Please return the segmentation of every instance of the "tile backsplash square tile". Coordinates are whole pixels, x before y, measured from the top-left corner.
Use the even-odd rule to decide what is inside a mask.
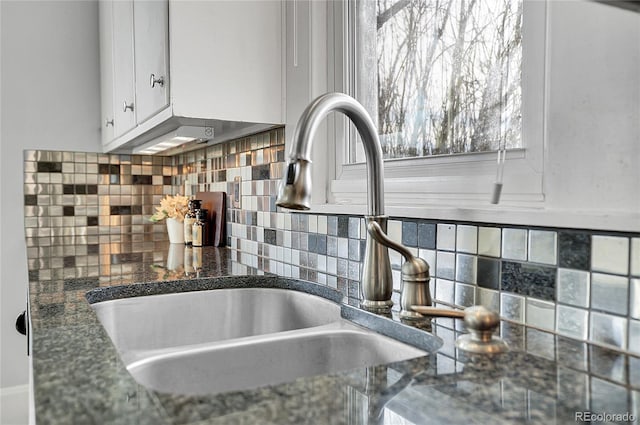
[[[566,306],[560,304],[557,306],[556,325],[556,331],[560,334],[576,339],[585,340],[588,338],[588,332],[589,326],[588,317],[589,313],[588,310]]]
[[[501,253],[501,229],[493,227],[478,227],[478,254],[493,257],[500,257]]]
[[[402,244],[408,247],[414,247],[418,246],[418,241],[419,237],[418,232],[418,226],[416,222],[408,221],[402,221]]]
[[[477,257],[469,255],[461,254],[457,254],[456,263],[456,280],[460,282],[471,284],[476,284],[477,280]]]
[[[557,301],[563,303],[586,308],[589,307],[590,293],[590,273],[585,271],[560,268],[558,269],[557,286]]]
[[[475,305],[475,298],[476,292],[473,286],[461,283],[455,283],[455,304],[463,307],[467,307]]]
[[[552,231],[530,230],[529,235],[529,244],[528,248],[529,252],[529,261],[538,263],[542,263],[552,265],[557,265],[557,233]]]
[[[541,301],[533,299],[527,299],[526,310],[526,322],[531,325],[546,330],[551,331],[555,331],[555,309],[556,307],[554,303],[550,302]]]
[[[591,270],[591,235],[585,232],[567,231],[560,231],[558,234],[558,243],[559,267],[582,270]]]
[[[434,280],[436,291],[436,300],[438,300],[450,304],[454,304],[454,294],[455,290],[453,281],[448,280],[440,278]]]
[[[437,250],[443,250],[454,251],[456,247],[456,224],[437,224],[437,232],[436,236],[437,240]]]
[[[460,252],[475,254],[477,253],[477,247],[478,245],[477,240],[478,230],[476,226],[462,225],[457,226],[456,249],[459,253]]]
[[[500,267],[501,269],[500,261],[495,259],[482,257],[478,257],[477,262],[477,285],[485,288],[499,290],[500,288]]]
[[[502,257],[506,259],[520,260],[525,261],[527,260],[527,230],[521,229],[505,228],[502,232]]]
[[[358,239],[361,237],[360,232],[360,218],[358,217],[349,217],[349,238],[354,239]],[[311,228],[309,231],[312,232]]]
[[[501,280],[501,289],[507,291],[523,295],[530,296],[543,300],[555,301],[555,293],[557,269],[530,263],[523,263],[508,261],[502,261]]]
[[[612,273],[623,275],[627,275],[629,271],[629,238],[594,235],[592,238],[592,252],[591,263],[593,271]]]
[[[327,234],[329,235],[336,236],[338,233],[338,217],[334,216],[328,216],[327,219]]]
[[[628,310],[627,296],[629,289],[629,278],[599,273],[592,273],[591,280],[591,308],[597,310],[605,311],[623,316],[627,316]]]
[[[503,292],[501,295],[500,304],[500,315],[504,318],[511,320],[518,323],[523,323],[525,316],[525,299],[524,297]]]
[[[499,291],[482,288],[478,288],[477,292],[476,301],[477,305],[482,305],[495,312],[500,312],[500,295]]]
[[[317,230],[318,234],[325,235],[329,234],[328,233],[328,217],[323,215],[322,216],[318,216],[317,225]]]
[[[436,271],[436,276],[440,278],[448,279],[453,280],[455,275],[455,254],[450,252],[446,252],[438,251],[437,253],[436,262],[437,266]]]
[[[436,245],[436,228],[435,224],[429,223],[418,223],[418,247],[426,249],[435,249]]]

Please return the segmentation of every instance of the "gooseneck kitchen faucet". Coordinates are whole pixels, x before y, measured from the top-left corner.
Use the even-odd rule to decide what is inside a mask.
[[[387,232],[387,217],[384,213],[384,173],[382,152],[376,128],[371,118],[363,106],[352,97],[341,93],[329,93],[319,97],[309,104],[299,120],[295,129],[289,160],[279,189],[276,205],[290,209],[309,210],[311,203],[311,168],[310,154],[313,137],[322,119],[330,112],[337,111],[346,115],[354,124],[363,142],[367,168],[367,225],[371,222],[377,223],[382,231]],[[361,306],[366,310],[378,312],[388,312],[393,304],[391,298],[393,286],[391,267],[387,247],[375,239],[367,232],[361,284]]]
[[[328,93],[317,98],[306,107],[294,130],[293,143],[282,181],[279,187],[276,204],[281,207],[299,210],[309,210],[311,205],[311,165],[310,156],[313,137],[322,119],[332,111],[342,112],[353,122],[363,142],[367,167],[367,230],[364,260],[360,290],[362,308],[370,311],[388,313],[393,305],[392,297],[393,283],[388,247],[402,254],[405,260],[402,266],[402,284],[400,300],[400,318],[411,321],[422,320],[428,317],[448,317],[463,318],[470,333],[459,338],[457,345],[461,350],[483,354],[498,354],[508,350],[508,345],[494,335],[500,321],[499,316],[482,306],[474,306],[463,311],[430,307],[432,303],[429,287],[429,266],[424,259],[414,256],[409,249],[386,236],[388,218],[384,213],[384,176],[382,152],[376,128],[364,107],[352,97],[341,93]]]

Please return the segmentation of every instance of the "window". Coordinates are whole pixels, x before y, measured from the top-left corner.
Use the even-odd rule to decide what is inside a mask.
[[[364,104],[378,125],[385,161],[385,188],[387,205],[410,206],[427,206],[438,200],[460,207],[460,202],[488,205],[497,172],[497,149],[507,149],[502,201],[518,204],[543,201],[542,177],[544,82],[545,2],[525,0],[353,0],[334,7],[334,23],[345,27],[344,36],[335,36],[333,55],[342,56],[347,72],[335,88],[353,95]],[[364,157],[358,137],[346,124],[337,126],[335,178],[330,187],[329,202],[336,204],[365,203]]]
[[[384,158],[397,158],[473,152],[496,151],[503,147],[521,148],[521,46],[522,0],[375,0],[356,3],[356,32],[364,34],[358,47],[360,59],[356,64],[357,92],[377,93],[375,101],[368,106],[378,125]],[[358,156],[351,161],[362,162],[365,158]]]

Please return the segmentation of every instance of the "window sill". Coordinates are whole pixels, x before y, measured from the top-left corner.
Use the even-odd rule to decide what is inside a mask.
[[[640,232],[640,213],[599,210],[580,212],[568,210],[546,208],[540,203],[539,207],[533,206],[525,206],[521,207],[500,205],[490,205],[487,200],[485,205],[466,203],[455,206],[451,205],[432,205],[416,206],[386,205],[385,210],[388,217],[429,219],[443,221],[461,221],[466,222],[523,226],[533,226],[567,228],[630,232]],[[367,207],[362,204],[314,204],[307,213],[324,214],[337,214],[364,215]]]

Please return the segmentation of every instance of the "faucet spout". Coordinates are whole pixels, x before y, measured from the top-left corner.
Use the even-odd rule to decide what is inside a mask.
[[[382,152],[376,128],[371,118],[363,106],[352,97],[341,93],[328,93],[317,98],[309,104],[296,125],[289,160],[278,193],[276,204],[284,208],[306,210],[311,207],[311,145],[316,131],[322,119],[332,111],[342,112],[354,123],[363,143],[367,168],[367,222],[375,221],[386,232],[387,218],[384,214],[384,173]],[[387,247],[379,243],[367,233],[360,291],[362,300],[361,306],[369,311],[388,312],[393,304],[391,300],[393,285],[391,269]]]
[[[353,122],[363,142],[367,167],[367,216],[384,216],[384,173],[382,152],[376,128],[371,118],[363,106],[353,98],[343,93],[327,93],[317,98],[307,106],[297,124],[295,130],[288,164],[278,198],[277,204],[286,208],[299,209],[310,209],[310,203],[311,179],[310,181],[311,151],[313,137],[322,119],[329,113],[333,111],[342,112]]]

